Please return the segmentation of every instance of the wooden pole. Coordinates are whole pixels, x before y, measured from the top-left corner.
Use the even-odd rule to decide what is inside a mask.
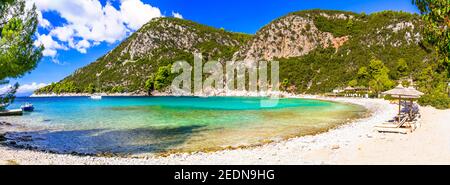
[[[410,104],[409,117],[412,118],[413,104],[413,99],[410,99]]]
[[[400,119],[401,107],[401,95],[399,95],[399,100],[398,104],[399,102],[398,115],[398,123],[400,123]]]

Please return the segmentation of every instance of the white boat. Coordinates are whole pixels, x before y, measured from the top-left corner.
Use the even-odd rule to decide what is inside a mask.
[[[22,111],[26,112],[30,112],[34,111],[34,107],[33,104],[27,103],[21,106]]]
[[[96,100],[101,100],[102,98],[102,96],[100,95],[94,95],[90,96],[91,99]]]

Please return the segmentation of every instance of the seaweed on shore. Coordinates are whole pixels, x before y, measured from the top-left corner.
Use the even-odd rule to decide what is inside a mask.
[[[4,126],[2,125],[7,126],[12,126],[12,124],[4,121],[0,121],[0,126]]]

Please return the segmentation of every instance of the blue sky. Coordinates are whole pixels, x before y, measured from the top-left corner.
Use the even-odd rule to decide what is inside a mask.
[[[231,0],[223,1],[201,0],[114,0],[68,1],[60,0],[56,1],[50,0],[29,0],[36,3],[41,15],[41,21],[38,33],[39,43],[48,46],[44,57],[35,70],[19,79],[12,79],[11,82],[18,82],[24,85],[28,84],[28,88],[24,88],[21,93],[28,94],[33,87],[59,81],[79,68],[87,65],[103,55],[116,46],[125,38],[147,21],[154,17],[165,16],[182,16],[182,18],[219,28],[224,28],[229,31],[242,32],[253,34],[260,28],[274,19],[290,12],[309,9],[328,9],[370,13],[386,10],[404,11],[418,13],[417,8],[411,4],[411,0],[288,0]]]

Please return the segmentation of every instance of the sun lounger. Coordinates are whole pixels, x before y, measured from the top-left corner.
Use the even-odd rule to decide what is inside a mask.
[[[0,111],[4,111],[8,105],[9,104],[1,103],[0,104]]]
[[[410,128],[384,128],[378,127],[374,129],[379,132],[386,132],[399,133],[406,134],[412,132],[412,128],[408,127]]]
[[[419,106],[416,104],[411,104],[413,105],[405,103],[404,105],[405,107],[401,109],[401,113],[403,114],[407,114],[411,117],[410,118],[408,121],[412,122],[413,121],[417,118],[420,118]]]
[[[405,115],[401,115],[400,114],[401,118],[400,122],[396,121],[387,122],[382,124],[377,125],[375,126],[375,130],[379,132],[389,132],[404,133],[408,133],[412,131],[410,126],[406,127],[403,127],[407,122],[409,118],[409,117]],[[397,119],[397,118],[398,117],[394,118]]]
[[[0,116],[18,116],[23,115],[23,111],[20,109],[14,109],[16,110],[12,110],[0,111]]]
[[[390,128],[399,128],[403,126],[406,122],[408,119],[408,117],[406,116],[402,116],[400,122],[396,121],[388,122],[381,124],[375,126],[375,127]]]

